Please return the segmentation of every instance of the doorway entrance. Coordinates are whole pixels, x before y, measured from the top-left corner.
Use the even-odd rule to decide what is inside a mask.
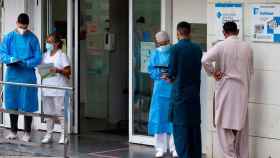
[[[129,70],[128,63],[128,32],[128,0],[82,0],[80,3],[80,18],[79,63],[79,72],[79,96],[80,100],[79,109],[79,130],[80,134],[93,134],[98,133],[128,136],[128,68]]]

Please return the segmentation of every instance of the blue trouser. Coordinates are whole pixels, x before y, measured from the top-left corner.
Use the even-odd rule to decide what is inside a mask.
[[[201,137],[201,130],[200,126],[196,127],[189,127],[183,126],[173,125],[173,129],[174,141],[177,153],[178,153],[179,158],[201,158],[202,156]]]

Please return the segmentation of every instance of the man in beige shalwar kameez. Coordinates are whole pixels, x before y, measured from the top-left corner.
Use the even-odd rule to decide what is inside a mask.
[[[250,78],[253,73],[253,53],[248,43],[239,40],[237,36],[239,31],[235,22],[226,22],[223,27],[224,30],[225,40],[217,44],[204,55],[202,59],[202,63],[207,73],[216,79],[215,102],[215,125],[216,125],[219,142],[224,158],[249,158],[248,131],[248,113],[249,91]]]

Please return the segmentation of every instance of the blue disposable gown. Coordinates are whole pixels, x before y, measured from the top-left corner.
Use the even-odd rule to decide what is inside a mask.
[[[161,74],[159,68],[154,67],[157,66],[161,66],[163,65],[168,66],[169,62],[169,58],[171,51],[170,46],[162,46],[153,51],[151,55],[148,67],[148,71],[150,75],[150,76],[154,81],[153,93],[152,98],[149,116],[148,131],[149,135],[159,134],[166,133],[171,134],[172,132],[172,125],[170,122],[168,118],[169,107],[172,88],[172,85],[161,79],[160,80]]]
[[[0,46],[0,62],[7,65],[7,67],[4,78],[5,81],[10,82],[24,83],[35,84],[37,83],[35,72],[35,67],[41,63],[42,56],[39,42],[37,38],[33,33],[29,31],[22,35],[15,31],[8,33],[4,38]],[[6,85],[4,88],[4,105],[6,109],[11,110],[17,110],[25,112],[34,112],[38,110],[38,99],[37,88],[30,88],[10,85]],[[18,64],[14,65],[9,65],[13,58],[22,61]]]

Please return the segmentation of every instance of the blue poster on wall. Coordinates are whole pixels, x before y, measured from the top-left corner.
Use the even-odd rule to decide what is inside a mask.
[[[275,42],[280,43],[280,4],[253,4],[251,8],[252,19],[253,41],[266,42]]]
[[[239,32],[239,37],[242,38],[243,36],[243,8],[241,3],[216,3],[215,6],[216,22],[216,26],[217,30],[216,30],[218,38],[218,40],[223,40],[224,38],[223,31],[223,27],[224,23],[229,21],[233,21],[237,24],[240,34]]]

